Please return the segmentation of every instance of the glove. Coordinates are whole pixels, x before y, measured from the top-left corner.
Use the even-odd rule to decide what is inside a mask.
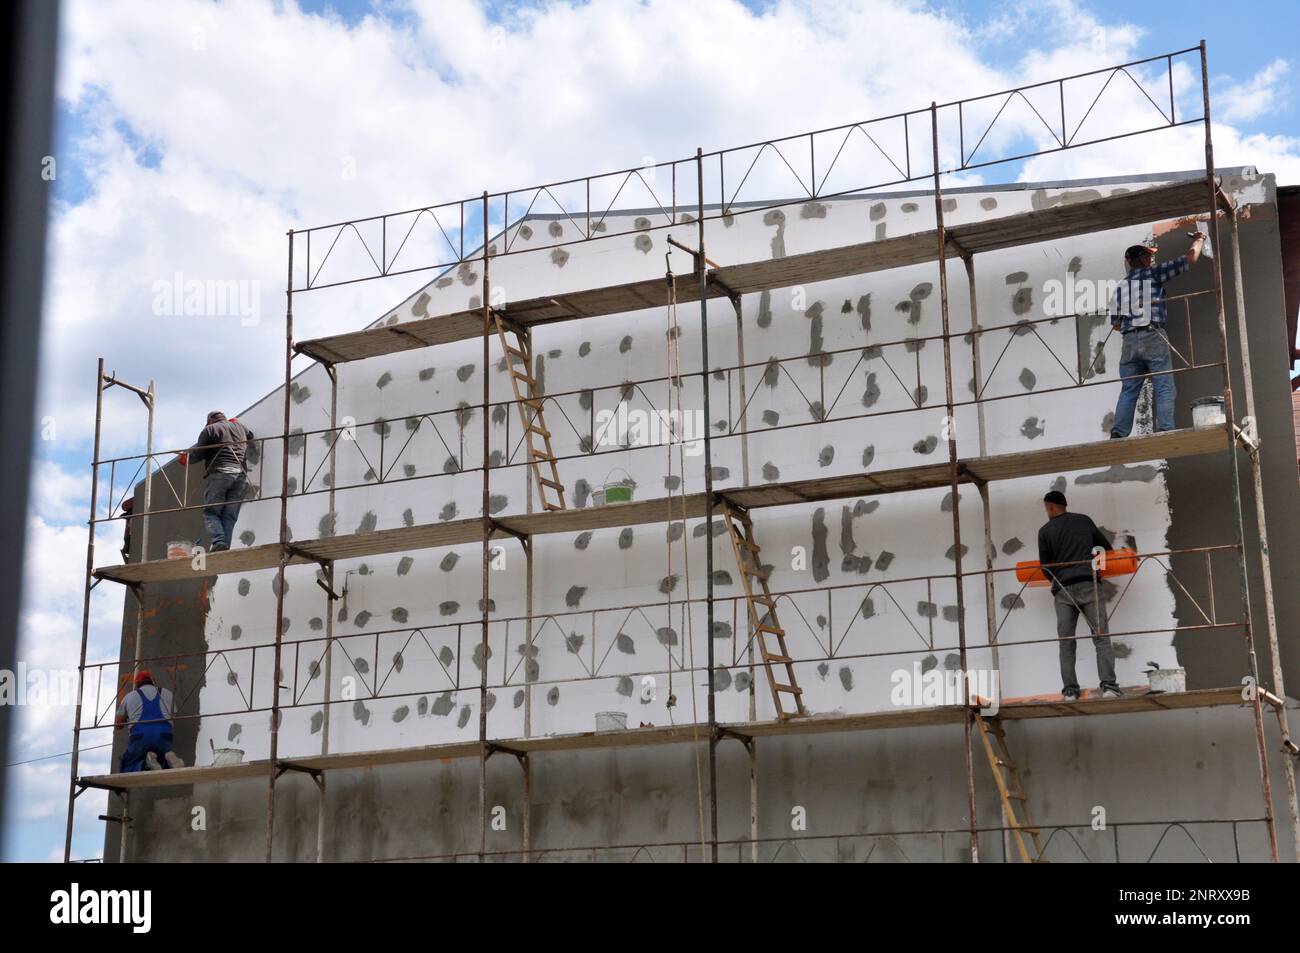
[[[178,456],[178,460],[181,466],[188,466],[188,452],[181,452]]]

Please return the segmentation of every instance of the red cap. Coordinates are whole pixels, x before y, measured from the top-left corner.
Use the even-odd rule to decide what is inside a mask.
[[[152,683],[153,679],[150,671],[146,669],[141,669],[136,675],[134,679],[134,684],[137,686],[147,681]]]

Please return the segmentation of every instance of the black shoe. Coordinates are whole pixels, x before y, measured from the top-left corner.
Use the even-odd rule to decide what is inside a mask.
[[[1124,439],[1122,435],[1112,431],[1109,435],[1110,439]]]
[[[1076,688],[1064,688],[1061,693],[1064,700],[1068,702],[1074,702],[1079,700],[1080,696],[1080,691]]]
[[[229,550],[229,546],[224,543],[215,543],[210,546],[209,553],[225,551]]]
[[[1100,695],[1104,699],[1119,699],[1125,697],[1118,686],[1102,686]]]

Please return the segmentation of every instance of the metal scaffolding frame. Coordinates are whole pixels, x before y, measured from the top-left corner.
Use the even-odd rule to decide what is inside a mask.
[[[1254,413],[1236,214],[1214,171],[1206,44],[1103,69],[929,108],[710,153],[697,149],[694,156],[653,166],[671,171],[671,195],[668,203],[655,199],[664,222],[657,229],[694,225],[697,241],[692,249],[668,236],[669,243],[691,255],[693,269],[677,296],[685,303],[699,301],[701,369],[674,379],[699,381],[706,420],[711,422],[710,381],[721,369],[727,384],[728,437],[739,436],[744,463],[743,487],[719,492],[713,487],[712,426],[703,431],[705,488],[702,494],[684,495],[675,514],[671,498],[637,505],[641,510],[618,509],[602,523],[603,517],[579,510],[590,525],[623,525],[632,512],[640,523],[702,518],[711,529],[716,506],[760,506],[947,486],[955,505],[951,506],[954,573],[925,577],[927,586],[935,579],[951,580],[956,592],[956,645],[963,673],[969,649],[990,649],[995,670],[999,666],[998,652],[1014,643],[1001,642],[994,604],[989,480],[1138,459],[1115,454],[1148,452],[1139,459],[1226,451],[1230,471],[1235,539],[1231,543],[1182,552],[1204,555],[1211,601],[1204,623],[1192,629],[1242,627],[1252,689],[1244,694],[1253,714],[1263,810],[1260,817],[1166,821],[1160,842],[1175,827],[1191,837],[1187,824],[1231,823],[1235,843],[1239,823],[1260,823],[1265,827],[1272,859],[1279,859],[1263,707],[1274,709],[1280,730],[1290,818],[1300,859],[1300,829],[1292,758],[1298,752],[1288,732],[1257,443],[1248,424]],[[276,783],[287,772],[308,774],[318,787],[317,862],[325,859],[326,774],[360,765],[409,763],[437,758],[473,758],[478,761],[479,860],[511,858],[534,860],[555,851],[534,849],[531,842],[531,754],[554,750],[693,743],[700,728],[708,729],[708,816],[698,847],[701,858],[718,862],[720,847],[750,848],[750,860],[758,860],[760,844],[776,842],[778,857],[787,842],[757,837],[757,738],[807,732],[851,731],[919,724],[961,724],[969,824],[958,831],[851,833],[839,836],[867,838],[874,842],[922,833],[966,839],[972,861],[979,862],[982,832],[1007,834],[1010,827],[979,825],[972,740],[981,703],[963,679],[961,705],[849,716],[810,716],[773,722],[758,719],[750,680],[750,721],[740,725],[720,724],[716,707],[714,674],[721,669],[747,669],[753,675],[754,620],[749,620],[749,639],[738,638],[741,597],[719,598],[714,590],[713,532],[706,532],[706,596],[693,602],[702,603],[707,618],[707,660],[703,670],[686,664],[685,648],[676,669],[670,646],[667,671],[707,674],[707,721],[674,728],[606,733],[606,736],[537,736],[531,734],[532,689],[535,685],[525,674],[524,689],[524,738],[502,739],[489,737],[487,713],[490,683],[486,658],[490,656],[491,601],[490,568],[495,541],[512,537],[520,543],[525,557],[526,611],[521,620],[530,652],[556,614],[533,615],[533,538],[539,533],[564,532],[576,526],[572,510],[533,512],[534,470],[526,466],[528,511],[522,518],[491,516],[491,410],[498,405],[522,403],[517,393],[515,401],[491,401],[489,376],[494,322],[506,321],[520,339],[530,338],[533,327],[564,320],[664,305],[662,279],[493,307],[492,259],[526,250],[511,247],[539,202],[553,202],[579,233],[578,243],[610,237],[607,218],[623,207],[617,204],[628,185],[637,181],[654,195],[644,168],[497,193],[485,192],[473,199],[288,233],[282,433],[257,441],[260,460],[266,440],[282,441],[279,501],[279,541],[244,551],[214,554],[203,573],[276,569],[276,626],[272,645],[203,652],[205,673],[218,658],[230,667],[229,656],[248,650],[254,667],[259,649],[269,649],[273,657],[271,703],[259,708],[251,681],[247,711],[268,711],[270,717],[270,759],[232,766],[184,769],[138,775],[79,776],[77,769],[88,671],[103,685],[105,668],[120,663],[87,663],[91,590],[106,578],[131,587],[137,599],[134,664],[138,669],[143,628],[143,587],[154,580],[181,578],[165,561],[147,561],[147,515],[196,509],[187,502],[188,487],[172,491],[179,504],[154,510],[149,496],[155,452],[152,445],[153,383],[146,392],[105,375],[100,360],[84,606],[66,836],[65,861],[71,857],[75,799],[87,789],[106,789],[122,797],[121,859],[127,859],[128,797],[132,789],[196,782],[264,778],[267,783],[265,860],[272,861],[275,833]],[[984,388],[997,369],[996,361],[986,376],[981,365],[979,340],[982,335],[1036,333],[1033,320],[1003,327],[982,327],[978,322],[974,261],[980,252],[1026,243],[1032,239],[1012,229],[1007,235],[974,226],[946,226],[942,176],[1045,154],[1200,123],[1205,133],[1204,213],[1208,212],[1212,240],[1218,250],[1220,213],[1227,219],[1239,340],[1237,345],[1245,383],[1244,416],[1235,415],[1220,256],[1213,258],[1213,291],[1222,361],[1199,363],[1193,352],[1175,372],[1219,366],[1228,426],[1205,433],[1188,431],[1113,442],[1133,446],[1075,445],[1042,453],[987,456],[984,404],[1001,398],[984,396]],[[762,265],[720,266],[705,256],[705,222],[777,208],[770,203],[752,202],[741,193],[763,156],[776,156],[805,194],[797,203],[843,196],[909,182],[932,184],[936,226],[932,232],[795,256],[811,268],[811,281],[920,262],[937,262],[942,332],[932,337],[943,342],[944,398],[940,405],[951,422],[960,407],[974,406],[979,428],[979,457],[961,458],[955,427],[946,428],[947,464],[779,485],[749,487],[746,369],[780,367],[805,355],[745,365],[740,301],[744,293],[796,283],[786,274],[764,271]],[[442,534],[397,535],[381,542],[381,533],[353,542],[336,537],[328,548],[324,540],[293,542],[288,534],[288,503],[292,496],[288,441],[308,435],[292,431],[293,357],[303,353],[323,366],[331,381],[330,428],[321,432],[329,447],[309,480],[304,449],[301,493],[328,492],[330,513],[334,513],[340,431],[338,418],[338,363],[476,337],[482,338],[482,403],[481,515],[449,526]],[[387,751],[331,753],[329,749],[334,606],[340,595],[336,586],[335,561],[375,553],[479,541],[482,561],[480,621],[456,624],[456,691],[470,688],[459,679],[461,630],[479,629],[479,726],[477,741]],[[457,313],[399,324],[385,323],[363,331],[308,341],[294,341],[294,294],[435,269],[476,264],[481,267],[481,304]],[[141,528],[141,563],[97,569],[94,566],[100,467],[109,464],[115,481],[117,464],[138,460],[144,469],[145,508],[135,515]],[[1240,687],[1116,700],[1086,699],[1075,703],[1028,701],[1008,705],[1009,719],[1227,706],[1242,701]],[[295,640],[293,686],[280,686],[283,660],[285,571],[289,565],[317,563],[319,587],[326,593],[325,635],[319,640]],[[524,808],[523,851],[488,851],[487,763],[494,754],[513,754],[522,769]],[[1244,545],[1238,454],[1244,449],[1252,472],[1270,656],[1272,692],[1260,684]],[[139,394],[150,410],[149,441],[145,456],[100,460],[103,389],[119,384]],[[1094,220],[1086,224],[1059,214],[1034,220],[1037,230],[1032,241],[1169,217],[1162,212],[1189,203],[1187,189],[1140,190],[1156,197],[1150,207],[1109,199],[1088,203]],[[750,837],[743,841],[720,841],[718,829],[717,752],[720,742],[732,738],[746,746],[750,767]],[[1160,123],[1118,134],[1086,138],[1080,135],[1095,107],[1112,82],[1131,82],[1160,114]],[[1012,103],[1025,103],[1048,133],[1040,149],[976,161],[990,133]],[[281,758],[278,729],[284,709],[319,704],[324,713],[320,757]],[[848,143],[864,137],[898,176],[845,188],[832,178]],[[709,300],[726,297],[735,309],[738,364],[715,370],[709,363]],[[964,567],[960,507],[955,504],[962,483],[975,484],[981,497],[985,566],[970,572]],[[1212,556],[1216,551],[1235,556],[1240,582],[1240,620],[1222,620],[1214,604]],[[1203,112],[1199,117],[1179,118],[1175,110],[1174,64],[1199,58]],[[323,642],[324,702],[304,702],[297,688],[298,659],[304,645]],[[948,258],[961,258],[968,285],[971,331],[951,329],[949,318]],[[972,401],[959,401],[954,394],[952,337],[970,334],[975,391]],[[967,575],[982,575],[986,603],[986,641],[969,641],[964,596]],[[447,245],[447,262],[410,258],[406,250],[415,227],[427,218]],[[1067,84],[1084,80],[1104,83],[1071,131],[1066,109]],[[716,609],[721,604],[731,603],[733,652],[729,663],[717,660],[714,639]],[[326,273],[342,239],[360,242],[364,273]],[[1135,75],[1154,65],[1164,65],[1168,87],[1167,112]],[[945,168],[941,161],[942,119],[955,115],[959,161]],[[688,860],[693,844],[617,845],[573,850],[631,850],[633,859],[654,848],[679,849]],[[997,110],[972,147],[967,148],[969,114]],[[831,418],[838,395],[828,408],[824,371],[819,371],[819,406],[825,415],[817,424],[856,417]],[[378,467],[372,469],[381,485],[396,466],[396,460],[386,459],[381,428]],[[914,169],[924,152],[912,147],[928,124],[930,167]],[[429,626],[374,633],[377,662],[380,637],[404,633],[425,639]],[[695,178],[696,201],[689,204],[678,194],[679,172],[683,183]],[[1083,354],[1078,354],[1074,385],[1082,388],[1090,382]],[[1176,553],[1144,554],[1139,565],[1160,564],[1182,586],[1162,558]],[[832,159],[818,168],[817,144],[838,144]],[[481,225],[482,241],[477,251],[466,248],[465,233]],[[877,356],[899,341],[850,350],[859,352],[860,363],[870,350]],[[1044,95],[1059,101],[1059,117],[1043,114]],[[441,439],[433,412],[416,415],[413,432],[427,420]],[[901,131],[902,154],[880,144]],[[728,168],[744,167],[738,183],[727,189]],[[706,177],[716,183],[718,202],[706,201]],[[328,468],[328,486],[308,489],[323,468]],[[1040,825],[1049,832],[1074,839],[1063,825]],[[887,587],[910,580],[889,580],[871,585],[893,598]],[[807,151],[806,176],[790,156]],[[503,467],[511,464],[509,413]],[[328,249],[313,259],[312,235]],[[103,710],[97,696],[92,727],[98,727]],[[534,403],[557,402],[564,394],[548,394]],[[295,271],[295,248],[302,248],[305,259]],[[547,242],[541,248],[559,248],[576,240]],[[888,368],[904,391],[909,389],[886,359]],[[732,399],[733,378],[739,378],[739,400]],[[401,859],[457,859],[455,854]],[[864,247],[878,257],[863,265]],[[458,472],[467,472],[462,444]],[[374,675],[375,692],[381,691],[378,664]],[[592,667],[588,670],[597,678],[594,637]],[[502,223],[494,245],[492,222]],[[501,686],[510,684],[510,674],[504,668]],[[287,687],[292,699],[284,705],[281,696]],[[609,385],[623,393],[630,383]],[[649,606],[620,607],[630,613]],[[924,399],[914,399],[915,408],[925,407]]]

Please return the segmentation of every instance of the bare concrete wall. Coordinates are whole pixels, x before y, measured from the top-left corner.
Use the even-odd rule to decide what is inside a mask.
[[[1024,776],[1036,822],[1067,829],[1051,835],[1047,856],[1054,862],[1122,861],[1230,861],[1268,858],[1248,709],[1105,717],[1101,726],[1086,719],[1011,724],[1007,737]],[[760,740],[758,747],[760,861],[969,861],[965,780],[960,727]],[[558,754],[533,759],[532,835],[536,861],[700,859],[698,782],[707,785],[706,752],[685,746]],[[477,761],[462,761],[329,775],[325,859],[339,862],[477,852]],[[133,860],[252,862],[264,857],[265,782],[243,782],[158,793],[134,806]],[[288,776],[278,785],[276,860],[313,862],[319,799],[309,778]],[[512,757],[490,760],[488,805],[503,816],[505,829],[488,832],[488,851],[521,850],[524,802],[521,772]],[[720,749],[720,839],[735,842],[749,838],[748,757],[737,742]],[[997,827],[1000,810],[986,763],[977,750],[978,824]],[[982,860],[993,863],[1005,857],[999,834],[981,834]],[[750,846],[732,843],[721,848],[720,859],[750,861]],[[206,809],[207,830],[191,829],[195,806]],[[634,845],[614,850],[580,848],[667,843],[637,856]],[[1207,818],[1236,819],[1242,823],[1193,823],[1171,828],[1167,821],[1203,821]],[[1284,821],[1280,831],[1285,859],[1289,836]],[[806,829],[793,829],[797,811],[806,819]],[[923,829],[946,829],[949,833],[912,833]]]
[[[1263,448],[1261,463],[1283,673],[1289,695],[1297,698],[1300,670],[1300,604],[1292,595],[1300,584],[1300,540],[1289,530],[1300,518],[1300,491],[1291,462],[1295,449],[1295,435],[1286,412],[1290,405],[1289,354],[1286,338],[1281,254],[1273,178],[1264,178],[1268,200],[1251,206],[1239,226],[1245,299],[1258,428]],[[1198,547],[1208,538],[1231,540],[1237,531],[1231,500],[1231,472],[1226,454],[1170,460],[1167,475],[1172,522],[1168,541],[1171,549]],[[1175,638],[1180,663],[1188,669],[1190,686],[1231,685],[1249,673],[1244,632],[1237,627],[1209,632],[1185,632]],[[1274,690],[1262,585],[1262,568],[1251,466],[1245,452],[1237,453],[1242,519],[1248,562],[1253,622],[1261,682]],[[1246,414],[1232,265],[1226,224],[1220,224],[1221,248],[1216,251],[1222,272],[1233,392],[1238,418]],[[1213,294],[1197,298],[1192,313],[1192,341],[1187,340],[1186,325],[1173,324],[1171,340],[1187,354],[1193,346],[1200,362],[1217,358],[1221,348]],[[1176,422],[1179,427],[1191,426],[1190,395],[1222,394],[1222,372],[1216,368],[1180,375]],[[1229,561],[1216,557],[1214,601],[1224,617],[1241,618],[1241,575]],[[1203,624],[1205,606],[1194,602],[1191,594],[1171,584],[1181,625]],[[1204,578],[1202,558],[1187,554],[1173,558],[1174,573],[1187,578]],[[1204,265],[1187,276],[1192,290],[1212,289],[1212,271]],[[1166,242],[1177,253],[1188,240],[1179,232],[1161,239],[1163,257]]]

